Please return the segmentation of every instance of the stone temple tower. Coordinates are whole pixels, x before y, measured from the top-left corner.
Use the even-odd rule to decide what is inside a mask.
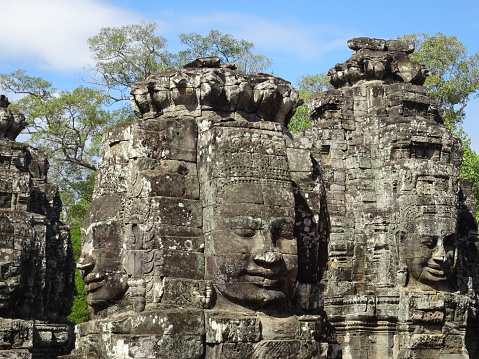
[[[313,124],[312,128],[304,130],[303,135],[313,139],[313,151],[321,164],[327,196],[327,205],[331,226],[328,250],[328,268],[325,278],[325,309],[343,347],[343,358],[450,358],[477,357],[477,345],[472,338],[477,328],[476,311],[478,282],[477,267],[477,228],[465,203],[464,191],[460,188],[459,169],[462,154],[460,143],[444,124],[439,109],[423,86],[428,71],[421,64],[409,60],[408,54],[414,51],[412,43],[364,38],[355,38],[347,44],[354,51],[350,59],[332,68],[328,74],[335,89],[318,94],[313,98],[309,110]]]
[[[177,71],[153,75],[131,88],[132,105],[140,120],[115,126],[104,135],[93,200],[83,224],[82,257],[79,264],[86,286],[92,320],[77,326],[76,348],[70,358],[267,358],[455,358],[479,357],[477,303],[479,260],[477,226],[472,215],[470,188],[459,177],[461,145],[444,124],[440,111],[423,86],[428,70],[407,56],[415,49],[411,43],[358,37],[347,42],[353,51],[351,58],[328,72],[334,89],[313,96],[309,110],[313,126],[293,135],[285,128],[301,100],[288,81],[265,74],[244,74],[215,57],[199,59]]]
[[[48,160],[41,151],[14,140],[27,124],[23,115],[8,108],[8,101],[3,94],[0,98],[0,357],[16,359],[36,358],[53,359],[59,355],[69,353],[73,345],[73,325],[67,321],[75,291],[74,282],[74,263],[68,227],[60,221],[61,203],[57,186],[47,182]]]
[[[91,311],[91,321],[78,325],[76,347],[71,358],[232,358],[338,358],[339,348],[324,313],[320,292],[320,282],[324,268],[327,233],[325,213],[324,189],[308,150],[297,147],[286,126],[299,102],[299,96],[288,81],[266,74],[245,74],[213,57],[198,60],[177,71],[153,75],[131,88],[133,107],[142,118],[137,121],[118,125],[105,133],[93,201],[83,224],[82,270]]]

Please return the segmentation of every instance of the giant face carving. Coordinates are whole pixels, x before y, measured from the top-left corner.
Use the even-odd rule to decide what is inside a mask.
[[[114,219],[119,208],[120,202],[117,196],[113,195],[106,195],[94,200],[90,206],[85,218],[82,230],[83,230],[82,254],[78,266],[81,271],[87,294],[87,303],[97,312],[113,304],[122,298],[127,289],[127,277],[121,262],[122,236],[122,222]]]
[[[284,304],[291,295],[296,278],[297,270],[297,242],[293,235],[293,219],[276,208],[264,208],[261,214],[247,215],[256,212],[258,208],[254,205],[242,204],[238,203],[235,209],[244,213],[244,215],[232,215],[222,221],[223,228],[212,233],[212,239],[214,246],[215,256],[209,258],[209,271],[218,290],[227,298],[233,302],[254,308],[275,306]]]
[[[449,177],[445,175],[419,175],[414,181],[413,195],[406,195],[401,199],[410,204],[401,208],[403,221],[406,229],[401,237],[400,250],[400,255],[407,268],[410,277],[414,280],[428,285],[436,289],[446,290],[454,270],[457,234],[457,209],[455,192]]]
[[[277,307],[285,304],[290,297],[295,283],[298,268],[297,247],[297,240],[293,235],[295,213],[294,198],[284,142],[282,134],[275,131],[265,131],[255,128],[252,123],[250,128],[216,128],[209,139],[213,139],[207,153],[211,160],[206,160],[200,170],[208,174],[203,190],[206,205],[205,218],[206,247],[205,251],[206,267],[206,278],[212,280],[221,297],[240,305],[255,309],[263,307]]]
[[[1,240],[0,247],[0,313],[2,316],[11,317],[16,315],[22,310],[21,306],[24,299],[32,296],[31,286],[27,286],[26,277],[32,276],[35,272],[34,263],[29,258],[32,254],[33,249],[28,243],[27,238],[31,238],[26,233],[22,233],[25,229],[25,224],[28,223],[28,217],[15,213],[16,218],[14,221],[9,215],[0,215],[0,236]]]
[[[449,218],[441,217],[436,219],[429,216],[419,217],[412,224],[412,230],[402,236],[401,243],[401,255],[405,261],[410,276],[415,280],[429,285],[433,287],[443,284],[449,280],[453,272],[455,259],[456,225],[455,218]]]
[[[454,272],[456,251],[458,211],[458,185],[460,153],[460,144],[451,134],[447,128],[437,122],[421,119],[427,115],[419,111],[424,105],[407,104],[418,118],[402,123],[388,121],[382,129],[388,134],[383,136],[385,149],[391,144],[390,165],[387,169],[393,181],[393,189],[392,198],[397,200],[399,215],[399,224],[402,229],[398,236],[398,249],[401,266],[407,269],[410,283],[421,283],[438,290],[450,290],[453,285],[452,276]]]

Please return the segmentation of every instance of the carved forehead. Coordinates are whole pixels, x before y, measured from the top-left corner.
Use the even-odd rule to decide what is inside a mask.
[[[280,227],[283,228],[291,228],[294,224],[294,220],[291,216],[287,216],[288,213],[284,213],[283,212],[284,216],[274,216],[282,213],[274,213],[274,210],[273,213],[265,213],[261,216],[240,215],[222,218],[218,218],[217,221],[221,223],[221,228],[228,229],[242,228],[259,229],[268,229]]]

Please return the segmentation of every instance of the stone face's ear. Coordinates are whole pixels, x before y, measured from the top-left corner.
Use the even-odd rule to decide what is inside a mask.
[[[398,230],[395,234],[396,241],[397,247],[398,260],[397,279],[399,286],[406,287],[408,283],[409,278],[409,274],[407,266],[405,257],[407,254],[404,248],[404,243],[407,239],[407,235],[406,231],[402,230]]]

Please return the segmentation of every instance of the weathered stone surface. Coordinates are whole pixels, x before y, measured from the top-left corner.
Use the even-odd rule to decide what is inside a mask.
[[[439,109],[422,85],[428,70],[407,58],[414,49],[412,43],[358,37],[347,42],[354,52],[351,58],[328,72],[335,89],[313,96],[309,110],[313,126],[293,135],[284,127],[300,100],[286,81],[265,74],[245,75],[213,58],[198,59],[179,71],[151,76],[131,89],[133,106],[143,119],[117,126],[105,134],[93,202],[83,224],[83,252],[80,264],[85,279],[92,320],[77,327],[77,341],[74,358],[154,358],[158,357],[219,358],[418,358],[472,358],[479,357],[477,303],[479,257],[477,224],[474,220],[470,184],[458,179],[462,148],[443,123]]]
[[[79,266],[83,273],[91,312],[91,321],[77,326],[77,341],[74,355],[93,353],[101,358],[202,358],[247,357],[251,351],[253,358],[279,357],[290,358],[337,358],[340,352],[331,329],[327,325],[320,297],[320,279],[326,265],[325,251],[327,238],[324,188],[309,155],[309,151],[292,142],[289,133],[284,127],[299,102],[298,95],[287,81],[264,74],[248,75],[235,71],[231,65],[220,65],[214,57],[189,63],[184,70],[152,76],[132,88],[132,104],[142,116],[142,120],[113,127],[104,136],[94,198],[83,224],[83,252]],[[294,153],[301,153],[302,161],[295,160]]]
[[[385,83],[403,82],[421,85],[423,84],[427,75],[427,71],[423,65],[409,60],[407,54],[414,51],[414,47],[412,43],[396,40],[388,40],[365,38],[356,38],[348,41],[348,46],[355,51],[351,58],[345,62],[337,65],[328,72],[331,83],[336,89],[345,86],[352,86],[360,82],[378,80]]]
[[[0,139],[8,139],[14,141],[21,131],[26,127],[27,123],[25,119],[24,115],[16,111],[8,109],[9,101],[4,95],[0,95]]]
[[[235,70],[229,65],[225,67],[219,66],[219,59],[215,57],[198,60],[186,66],[186,68],[175,72],[153,75],[146,80],[138,83],[131,89],[133,109],[145,119],[161,116],[165,118],[195,117],[206,116],[205,112],[213,112],[222,116],[249,121],[275,121],[286,126],[299,103],[298,93],[294,90],[289,82],[276,77],[264,74],[245,74]]]
[[[59,355],[69,353],[73,344],[73,327],[66,318],[70,311],[74,289],[74,263],[68,228],[60,221],[61,203],[57,186],[47,182],[48,160],[42,152],[27,145],[13,141],[26,124],[23,115],[7,109],[8,101],[3,95],[0,99],[2,118],[0,125],[0,299],[0,357],[11,358],[55,358]]]
[[[338,338],[343,347],[343,358],[388,358],[478,357],[477,345],[470,338],[477,334],[477,319],[475,314],[477,306],[477,226],[466,203],[471,194],[459,183],[460,143],[444,125],[437,106],[422,85],[426,72],[422,66],[407,59],[413,48],[411,44],[374,39],[358,38],[347,43],[354,51],[352,57],[329,72],[331,82],[337,89],[324,92],[312,99],[310,109],[313,127],[301,133],[313,139],[312,151],[321,165],[327,193],[327,205],[331,226],[328,249],[329,265],[325,277],[324,305],[329,319],[337,330]]]

